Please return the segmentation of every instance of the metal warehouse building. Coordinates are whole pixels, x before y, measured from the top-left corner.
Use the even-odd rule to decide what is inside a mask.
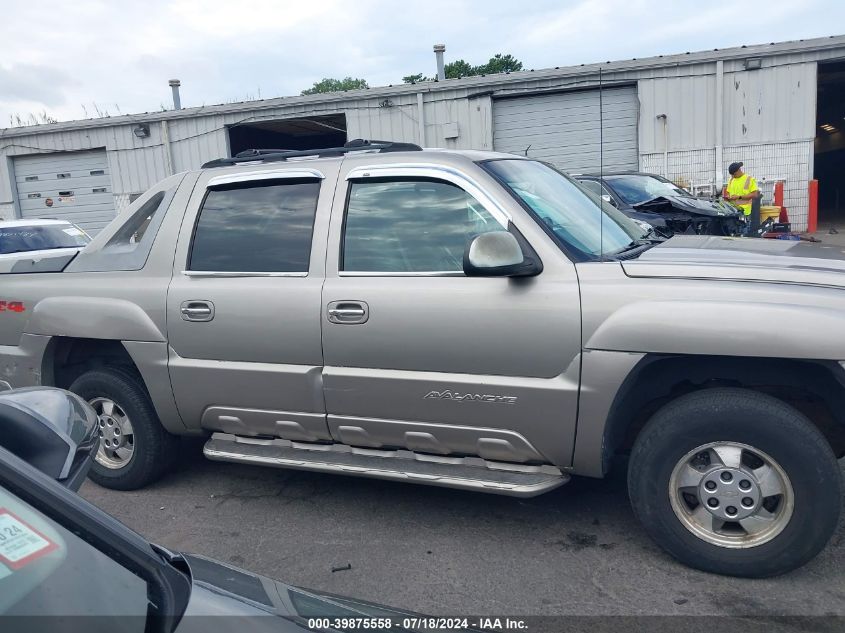
[[[739,159],[763,184],[764,195],[777,179],[785,182],[785,201],[795,228],[805,229],[808,215],[808,181],[820,180],[820,222],[836,222],[838,208],[845,219],[845,134],[845,35],[826,38],[682,54],[319,95],[289,97],[0,130],[0,217],[64,217],[95,233],[147,187],[172,173],[199,167],[203,162],[250,148],[303,148],[335,146],[354,138],[408,141],[431,147],[493,149],[547,160],[572,173],[631,169],[659,173],[701,192],[720,189],[727,178],[726,165]]]

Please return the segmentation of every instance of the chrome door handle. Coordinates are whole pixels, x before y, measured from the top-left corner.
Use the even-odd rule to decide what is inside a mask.
[[[214,316],[214,306],[211,301],[199,300],[190,300],[182,303],[180,307],[181,318],[187,321],[204,322],[211,321]]]
[[[340,319],[353,319],[363,317],[366,312],[361,308],[350,308],[346,309],[336,308],[328,311],[330,316]]]
[[[335,301],[328,304],[327,309],[327,317],[329,322],[337,324],[359,324],[364,323],[368,320],[369,314],[368,306],[365,302],[355,301]]]

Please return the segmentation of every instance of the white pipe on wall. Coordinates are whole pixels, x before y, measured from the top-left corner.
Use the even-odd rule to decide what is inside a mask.
[[[424,104],[423,92],[417,93],[418,117],[418,127],[419,145],[423,147],[425,146],[425,127]]]
[[[714,177],[714,191],[720,194],[723,176],[723,112],[724,100],[723,96],[724,84],[724,62],[720,60],[716,62],[715,91],[715,154]]]

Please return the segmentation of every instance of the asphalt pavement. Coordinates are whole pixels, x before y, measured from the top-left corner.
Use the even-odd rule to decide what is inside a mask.
[[[179,468],[154,486],[135,492],[109,491],[87,481],[81,494],[151,540],[169,548],[206,555],[299,586],[355,597],[433,615],[732,615],[736,616],[845,615],[845,516],[827,549],[809,565],[785,576],[760,581],[707,575],[680,565],[653,544],[636,521],[628,505],[624,468],[606,480],[578,479],[545,495],[528,500],[377,480],[211,462],[201,456],[201,443],[185,443]]]

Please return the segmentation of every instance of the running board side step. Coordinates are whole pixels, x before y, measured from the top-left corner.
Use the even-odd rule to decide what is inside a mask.
[[[473,457],[452,457],[416,453],[405,450],[388,450],[360,448],[342,444],[323,444],[296,442],[287,440],[250,438],[215,432],[205,445],[203,451],[206,457],[213,460],[360,476],[478,491],[520,497],[530,497],[544,493],[568,482],[571,476],[550,465],[525,465],[491,461]]]

